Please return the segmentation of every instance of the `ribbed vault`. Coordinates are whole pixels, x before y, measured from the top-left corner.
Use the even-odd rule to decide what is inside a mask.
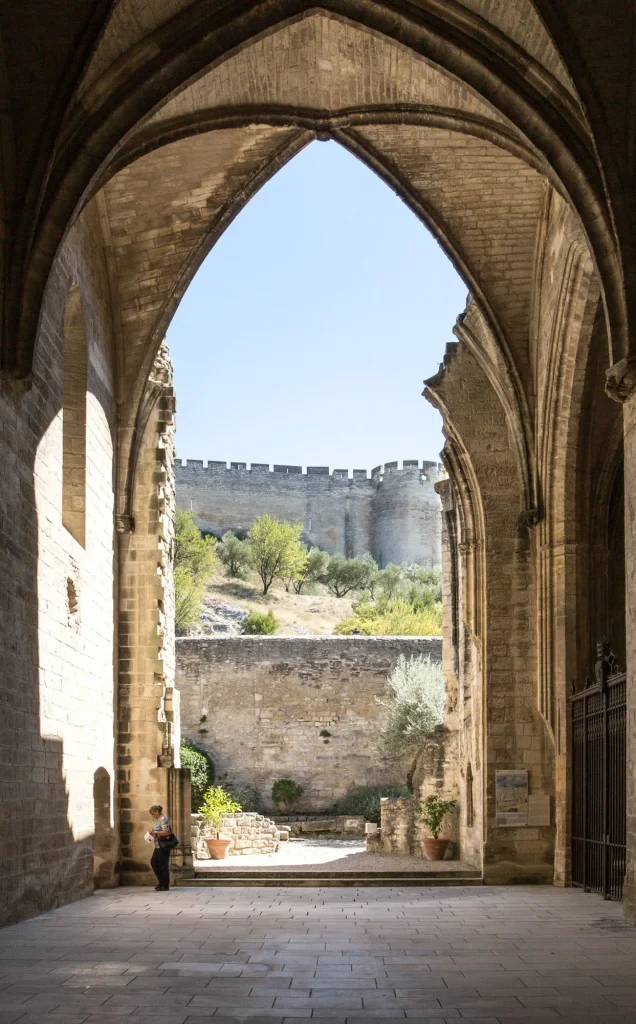
[[[87,201],[119,173],[157,149],[208,132],[259,132],[260,166],[248,136],[219,146],[252,151],[248,170],[234,165],[230,179],[239,189],[266,177],[267,152],[272,154],[271,174],[280,164],[281,131],[295,131],[298,145],[303,133],[356,133],[342,143],[373,150],[397,188],[421,209],[488,307],[500,334],[510,333],[515,346],[524,333],[525,288],[515,279],[516,313],[493,278],[487,282],[471,248],[470,227],[460,211],[452,223],[436,197],[422,194],[429,171],[438,161],[440,174],[455,160],[462,168],[449,190],[449,201],[461,208],[463,186],[466,200],[483,201],[473,238],[487,239],[490,257],[508,239],[486,218],[489,193],[501,216],[508,212],[521,247],[519,278],[526,270],[541,173],[573,202],[585,225],[605,286],[606,308],[622,345],[625,340],[624,298],[611,219],[586,120],[560,56],[531,0],[417,0],[324,0],[319,8],[305,0],[274,0],[263,6],[237,0],[195,2],[122,0],[112,8],[62,120],[42,192],[37,198],[37,216],[13,261],[6,311],[5,365],[23,374],[28,366],[44,276],[61,238]],[[228,183],[224,200],[209,193],[209,231],[226,203]],[[521,188],[507,196],[503,176],[518,175]],[[409,181],[409,165],[421,157],[420,183]],[[444,131],[449,139],[447,164],[437,158]],[[186,257],[178,275],[182,283],[196,261]],[[188,193],[188,183],[174,181],[175,196]],[[438,132],[435,144],[423,142],[425,129]],[[215,175],[225,174],[214,153]],[[101,204],[108,220],[111,201]],[[521,375],[524,356],[517,352]]]
[[[529,316],[535,240],[546,186],[520,133],[502,116],[459,81],[400,46],[326,14],[314,13],[244,48],[169,101],[127,137],[116,158],[121,168],[104,187],[100,204],[108,238],[111,272],[117,291],[124,376],[121,398],[132,403],[181,296],[213,242],[251,194],[321,129],[357,154],[397,191],[438,238],[483,305],[514,376],[528,384]]]

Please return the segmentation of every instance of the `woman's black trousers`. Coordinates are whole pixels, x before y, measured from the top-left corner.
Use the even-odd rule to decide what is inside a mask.
[[[162,887],[169,888],[169,866],[171,850],[156,848],[153,853],[151,860],[151,866],[158,880],[158,884]]]

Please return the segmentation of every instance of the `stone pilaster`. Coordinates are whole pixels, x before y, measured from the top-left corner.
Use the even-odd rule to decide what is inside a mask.
[[[627,860],[624,890],[624,905],[626,919],[632,924],[636,923],[636,399],[633,394],[636,378],[633,383],[631,397],[624,403],[624,452],[625,498],[626,600],[627,699]]]
[[[148,807],[159,804],[182,819],[181,801],[187,798],[183,781],[172,786],[169,772],[178,767],[179,730],[179,701],[174,686],[175,659],[174,646],[174,589],[172,568],[174,553],[174,416],[175,404],[170,360],[165,343],[159,351],[140,406],[144,417],[138,421],[126,513],[118,517],[120,575],[119,634],[119,720],[118,761],[121,849],[121,879],[124,884],[149,884],[154,878],[149,867],[149,848],[142,838],[148,824]],[[189,827],[182,837],[189,842]],[[175,832],[180,822],[174,821]]]

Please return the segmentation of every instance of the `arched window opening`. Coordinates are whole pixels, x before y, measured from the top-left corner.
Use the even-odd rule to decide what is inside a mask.
[[[74,285],[70,290],[67,298],[64,321],[63,438],[63,470],[62,521],[64,526],[81,545],[85,547],[86,481],[86,417],[87,351],[85,324],[79,287]]]

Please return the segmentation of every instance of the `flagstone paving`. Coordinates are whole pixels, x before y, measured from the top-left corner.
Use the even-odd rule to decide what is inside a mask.
[[[230,1024],[288,1024],[310,1020],[315,1024],[414,1021],[443,1024],[636,1024],[636,931],[622,924],[621,907],[580,891],[533,887],[479,888],[350,888],[293,888],[177,889],[165,894],[146,889],[113,889],[0,932],[0,1024]]]

